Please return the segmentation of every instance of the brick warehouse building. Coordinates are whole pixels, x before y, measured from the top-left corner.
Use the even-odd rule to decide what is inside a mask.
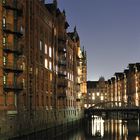
[[[82,115],[83,99],[86,94],[86,85],[87,67],[86,52],[80,48],[80,39],[75,26],[74,32],[66,32],[69,25],[66,19],[65,11],[61,12],[57,6],[57,1],[55,0],[49,4],[45,4],[43,0],[1,0],[0,5],[0,24],[1,28],[0,33],[0,43],[1,49],[0,54],[1,58],[0,65],[0,113],[0,136],[6,134],[9,136],[13,136],[17,134],[19,130],[23,133],[30,132],[35,129],[43,129],[48,124],[64,122],[70,120],[75,120],[81,118]]]
[[[107,87],[108,83],[107,82],[104,78],[105,77],[100,77],[98,81],[87,81],[87,94],[85,104],[86,102],[85,107],[90,107],[102,102],[104,102],[108,100],[107,97]]]
[[[112,78],[108,80],[108,101],[116,101],[121,103],[117,104],[120,106],[122,105],[121,102],[126,104],[126,105],[131,106],[139,106],[140,104],[140,63],[130,63],[127,68],[122,72],[116,72]]]
[[[87,81],[87,94],[86,98],[85,107],[89,108],[87,107],[93,106],[98,103],[105,102],[114,102],[116,106],[120,106],[127,107],[125,106],[132,107],[139,107],[140,105],[140,63],[130,63],[127,68],[122,72],[116,72],[113,77],[112,77],[106,81],[105,80],[104,86],[99,86],[99,82],[97,81]],[[105,93],[105,98],[103,98],[101,93]],[[104,100],[100,100],[101,98]],[[100,92],[103,91],[105,92]]]

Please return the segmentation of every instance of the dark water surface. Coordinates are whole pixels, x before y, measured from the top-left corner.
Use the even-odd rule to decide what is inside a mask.
[[[124,120],[114,119],[104,120],[100,117],[96,116],[94,116],[94,118],[86,121],[84,127],[82,128],[76,129],[78,130],[73,130],[73,132],[70,132],[67,134],[55,139],[56,140],[140,140],[140,129],[139,120]]]

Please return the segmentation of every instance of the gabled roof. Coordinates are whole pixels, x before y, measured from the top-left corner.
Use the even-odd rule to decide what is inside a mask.
[[[68,35],[72,40],[77,42],[78,40],[79,42],[79,36],[77,32],[76,27],[75,27],[73,32],[69,32],[67,33]]]

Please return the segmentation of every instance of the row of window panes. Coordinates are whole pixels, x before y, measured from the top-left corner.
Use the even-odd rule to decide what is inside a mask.
[[[68,72],[67,78],[72,81],[73,81],[73,75],[72,74]]]
[[[6,26],[6,19],[7,18],[3,17],[2,22],[2,27],[5,28]],[[23,33],[24,30],[21,24],[20,28],[20,32]]]
[[[48,67],[51,71],[52,69],[52,63],[53,62],[49,61],[49,68],[48,65],[48,61],[46,57],[45,60],[45,68],[48,69]]]
[[[3,65],[6,65],[7,63],[7,57],[5,56],[3,56]],[[25,63],[23,62],[21,66],[20,64],[20,69],[21,67],[24,71],[25,69]]]
[[[49,57],[52,57],[52,47],[50,45],[49,48]],[[40,39],[40,49],[42,52],[43,48],[43,43]],[[46,43],[45,45],[45,54],[47,54],[48,52],[48,48]]]

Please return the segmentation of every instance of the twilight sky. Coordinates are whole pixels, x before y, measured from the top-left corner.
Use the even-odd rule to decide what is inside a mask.
[[[58,6],[61,10],[65,9],[66,13],[67,20],[70,24],[69,31],[72,31],[75,25],[77,26],[77,30],[79,34],[81,42],[81,47],[84,46],[86,47],[88,58],[88,80],[98,80],[100,76],[104,76],[106,80],[112,77],[115,72],[121,72],[126,69],[129,63],[140,62],[140,0],[58,0]],[[49,2],[53,0],[48,0]]]

